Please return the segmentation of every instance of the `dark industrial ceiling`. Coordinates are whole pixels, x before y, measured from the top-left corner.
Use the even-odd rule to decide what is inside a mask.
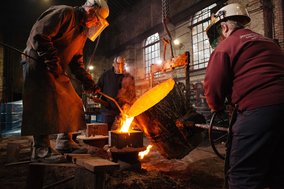
[[[130,9],[131,7],[141,0],[107,0],[108,5],[110,10],[110,15],[108,19],[110,21],[114,20],[122,11]],[[63,4],[76,6],[81,5],[85,3],[85,0],[72,0],[74,1],[66,0],[54,0],[54,3],[57,4]]]
[[[32,25],[41,13],[49,7],[49,6],[63,4],[61,5],[79,6],[83,5],[86,0],[16,0],[14,1],[1,1],[1,9],[0,13],[1,15],[0,20],[1,30],[4,29],[8,30],[12,28],[20,29],[24,27],[28,27],[30,29]],[[110,22],[114,21],[116,17],[120,15],[124,11],[130,10],[135,4],[142,0],[107,0],[110,10],[110,14],[107,20]]]
[[[115,19],[115,17],[117,17],[123,10],[127,10],[129,9],[138,2],[142,0],[108,0],[108,4],[110,9],[110,20]]]

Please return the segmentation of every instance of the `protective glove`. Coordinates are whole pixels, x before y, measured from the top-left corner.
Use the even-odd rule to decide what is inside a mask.
[[[99,92],[101,90],[97,84],[93,83],[90,83],[86,84],[86,83],[82,86],[84,86],[84,89],[85,93],[91,94],[95,94]]]
[[[177,119],[175,123],[175,125],[179,128],[183,128],[184,126],[184,120],[180,119]]]
[[[54,76],[57,77],[61,74],[63,73],[62,66],[61,68],[60,62],[60,58],[56,56],[55,56],[50,59],[46,59],[44,62],[48,71],[51,71],[49,72],[53,73]]]

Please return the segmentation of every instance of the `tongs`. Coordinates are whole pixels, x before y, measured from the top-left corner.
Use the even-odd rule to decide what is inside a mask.
[[[115,99],[100,91],[96,91],[95,93],[99,94],[110,100],[115,103],[115,104],[118,108],[121,113],[124,114],[123,110],[122,109],[119,105]],[[100,99],[94,96],[87,93],[85,93],[86,95],[94,101],[100,103],[105,106],[109,105],[108,104],[108,103],[103,100]]]

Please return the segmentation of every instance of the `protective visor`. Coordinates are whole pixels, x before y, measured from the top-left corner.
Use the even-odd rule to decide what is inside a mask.
[[[221,33],[221,29],[220,24],[211,23],[213,24],[209,25],[207,29],[206,28],[206,33],[208,37],[209,41],[210,44],[213,49],[217,46],[220,41]]]
[[[109,24],[107,21],[99,16],[98,17],[98,23],[94,26],[88,29],[87,37],[92,41],[96,41],[95,40],[102,32]]]

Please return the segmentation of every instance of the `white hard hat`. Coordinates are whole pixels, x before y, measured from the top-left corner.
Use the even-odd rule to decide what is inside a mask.
[[[93,7],[95,8],[95,12],[98,19],[98,23],[90,28],[88,30],[87,36],[91,41],[95,41],[95,40],[101,33],[109,24],[106,19],[109,15],[109,9],[107,4],[105,0],[87,0],[84,5],[84,6],[89,7]]]
[[[85,4],[85,6],[95,6],[95,7],[97,6],[98,8],[96,12],[98,15],[99,16],[104,19],[106,19],[109,15],[109,8],[105,0],[87,0]]]
[[[238,3],[232,3],[234,4],[230,4],[226,6],[225,6],[216,12],[216,14],[214,14],[213,20],[210,20],[215,23],[216,23],[223,20],[227,18],[228,20],[230,17],[234,17],[237,18],[239,22],[240,22],[244,25],[248,24],[250,22],[250,18],[247,9]]]
[[[208,37],[210,42],[211,42],[212,39],[215,39],[218,34],[217,28],[218,24],[225,20],[229,20],[231,19],[236,21],[242,24],[243,25],[245,25],[249,23],[251,19],[250,18],[247,9],[240,4],[238,3],[232,3],[234,4],[230,4],[223,7],[219,10],[215,14],[211,16],[211,22],[207,28],[206,31]]]

